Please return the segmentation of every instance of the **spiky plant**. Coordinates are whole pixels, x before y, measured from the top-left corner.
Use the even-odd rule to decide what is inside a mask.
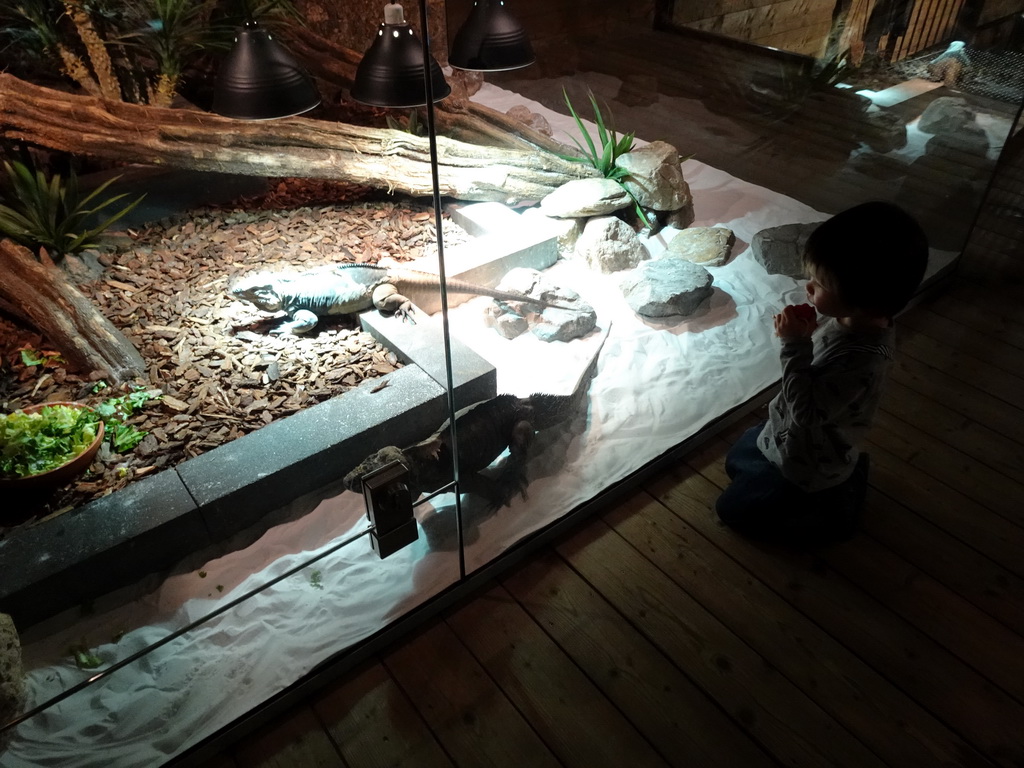
[[[149,90],[149,103],[159,106],[167,106],[173,97],[186,66],[202,51],[228,51],[232,46],[238,25],[247,19],[255,19],[264,27],[275,28],[301,20],[290,0],[235,0],[231,2],[216,0],[132,0],[126,7],[126,16],[134,21],[131,31],[121,35],[120,42],[155,60],[156,74]]]
[[[10,46],[35,59],[45,58],[58,42],[57,19],[60,13],[53,0],[21,0],[17,2],[8,2],[0,3],[0,46]]]
[[[427,126],[420,121],[419,115],[416,109],[411,109],[407,117],[403,123],[401,119],[396,119],[390,113],[385,116],[387,124],[390,129],[403,132],[422,137],[427,135]]]
[[[113,65],[104,39],[99,33],[88,10],[83,3],[76,0],[65,0],[64,4],[67,15],[74,24],[88,54],[90,64],[102,97],[110,100],[121,101],[121,90],[113,69]]]
[[[59,173],[51,175],[32,167],[29,163],[15,160],[3,163],[10,182],[10,198],[0,205],[0,233],[30,249],[38,256],[44,247],[55,260],[97,245],[96,238],[110,226],[134,208],[145,196],[139,197],[115,213],[96,222],[92,217],[127,196],[123,194],[102,198],[103,193],[119,176],[108,180],[83,197],[80,192],[76,175],[72,169],[66,181]]]
[[[65,9],[61,0],[21,0],[17,3],[0,3],[0,46],[15,52],[36,66],[51,65],[54,71],[72,79],[91,95],[102,96],[100,88],[89,68],[72,46],[65,42],[60,21],[65,15]]]
[[[233,4],[234,13],[239,14],[243,18],[249,18],[257,20],[262,24],[293,23],[302,22],[303,18],[290,0],[235,0]]]
[[[231,30],[227,25],[211,23],[210,19],[216,0],[136,0],[126,6],[126,13],[131,22],[132,29],[120,36],[119,41],[136,52],[135,59],[148,58],[156,70],[145,78],[149,83],[147,101],[154,106],[168,106],[175,94],[183,71],[191,57],[201,50],[215,48],[226,49],[230,43]]]
[[[593,139],[573,106],[564,87],[563,96],[571,115],[575,121],[586,147],[573,137],[573,141],[584,156],[562,155],[563,158],[570,161],[590,164],[606,178],[611,179],[619,183],[633,201],[636,214],[645,227],[652,228],[652,224],[636,197],[623,183],[629,175],[628,171],[615,163],[618,158],[632,150],[635,137],[633,131],[620,137],[614,129],[607,124],[595,97],[589,90],[588,95],[594,115],[597,132],[597,142]]]
[[[588,91],[588,95],[594,114],[595,123],[597,128],[597,142],[592,138],[572,104],[564,87],[563,96],[571,115],[575,121],[586,146],[573,136],[573,141],[586,158],[567,156],[567,159],[577,162],[588,162],[606,178],[621,181],[627,174],[624,170],[616,166],[615,162],[618,157],[632,150],[635,134],[631,132],[619,137],[614,129],[607,126],[600,108],[593,93]]]

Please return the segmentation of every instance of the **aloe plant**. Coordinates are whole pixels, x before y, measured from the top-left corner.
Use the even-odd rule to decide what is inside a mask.
[[[608,125],[593,93],[588,91],[588,95],[594,114],[594,119],[597,130],[597,142],[592,138],[572,104],[567,93],[563,87],[563,96],[571,115],[575,121],[586,146],[574,137],[573,141],[585,157],[562,155],[564,159],[574,162],[588,163],[600,172],[604,177],[618,182],[634,202],[635,212],[645,227],[652,228],[651,223],[634,194],[623,184],[623,180],[629,175],[628,171],[616,164],[616,159],[632,150],[635,136],[633,131],[620,136]]]
[[[32,250],[38,256],[43,247],[56,260],[96,245],[96,238],[111,225],[129,212],[143,199],[142,195],[113,214],[96,222],[90,221],[92,217],[127,196],[123,194],[102,198],[103,193],[119,176],[108,180],[83,197],[80,193],[77,177],[72,169],[66,181],[60,174],[49,175],[23,162],[15,160],[3,164],[10,180],[13,196],[8,205],[0,204],[0,233]]]
[[[586,144],[585,148],[574,136],[573,141],[586,158],[567,156],[567,159],[578,162],[587,162],[599,171],[604,177],[619,181],[627,175],[625,171],[615,165],[616,158],[632,150],[635,134],[631,132],[619,137],[615,131],[607,126],[597,101],[592,92],[587,93],[592,106],[597,130],[597,142],[594,141],[572,104],[564,87],[563,95],[568,108]]]
[[[53,0],[23,0],[16,3],[0,3],[0,45],[19,49],[34,59],[41,60],[58,42],[57,20],[60,14]]]

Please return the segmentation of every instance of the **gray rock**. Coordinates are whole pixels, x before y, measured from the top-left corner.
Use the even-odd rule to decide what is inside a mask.
[[[916,158],[910,166],[907,181],[914,177],[913,185],[919,187],[926,198],[942,197],[948,200],[952,196],[954,188],[962,183],[973,184],[978,187],[976,195],[982,194],[992,163],[986,156],[987,142],[976,136],[973,144],[967,133],[962,138],[952,134],[937,134],[926,143],[925,153]],[[961,218],[965,215],[962,210],[954,218]],[[969,205],[963,210],[971,210],[975,205]],[[940,195],[937,187],[942,190]]]
[[[963,162],[972,166],[977,165],[978,158],[987,159],[989,147],[988,135],[983,128],[976,124],[969,124],[956,133],[942,133],[934,135],[925,145],[925,154],[946,157],[956,162]]]
[[[721,266],[728,261],[736,237],[731,229],[720,227],[699,227],[680,231],[668,243],[665,257],[679,258],[703,266]]]
[[[886,153],[901,149],[907,145],[907,132],[906,125],[902,116],[895,112],[885,111],[873,105],[863,115],[864,130],[863,137],[866,144],[875,152]]]
[[[76,254],[68,254],[61,260],[60,265],[74,283],[79,284],[95,280],[104,274],[105,268],[98,260],[99,253],[94,250],[88,249]]]
[[[622,80],[616,100],[627,106],[636,107],[650,107],[659,101],[658,79],[655,75],[635,73],[626,75]]]
[[[937,134],[957,133],[963,130],[975,121],[976,115],[964,98],[947,96],[935,99],[924,111],[918,121],[918,127],[922,132]]]
[[[553,130],[545,117],[538,113],[532,113],[529,122],[527,123],[529,127],[541,134],[549,137],[553,137]]]
[[[575,251],[576,257],[585,260],[591,268],[606,273],[635,268],[640,262],[650,258],[650,252],[631,227],[616,217],[609,216],[593,217],[587,221],[577,242]]]
[[[532,325],[530,329],[534,336],[545,342],[562,341],[568,341],[585,336],[591,332],[596,327],[597,313],[592,307],[581,302],[585,307],[578,311],[553,308],[545,308],[541,315],[541,322]]]
[[[527,106],[521,104],[511,107],[506,111],[506,115],[511,118],[524,123],[528,122],[531,114],[533,114]]]
[[[546,226],[557,232],[556,237],[558,254],[563,257],[570,257],[573,253],[577,242],[584,229],[585,219],[577,218],[555,218],[547,216],[538,208],[534,207],[524,211],[522,215],[524,224],[528,224],[533,220],[542,220]]]
[[[669,258],[645,262],[622,278],[620,285],[627,302],[634,311],[641,315],[651,317],[662,317],[693,314],[712,293],[713,276],[701,266],[678,259]]]
[[[25,685],[19,636],[10,615],[0,613],[0,724],[6,723],[22,712],[25,702]],[[13,732],[0,736],[0,752],[4,749]]]
[[[876,179],[888,181],[898,180],[907,174],[908,163],[898,158],[872,152],[862,152],[851,157],[846,166],[848,170]]]
[[[540,299],[547,300],[549,296],[546,291],[557,291],[561,290],[549,282],[539,270],[524,268],[517,268],[509,271],[495,289],[525,295]]]
[[[610,179],[602,178],[589,178],[569,181],[545,197],[540,204],[540,211],[547,216],[557,218],[582,217],[607,215],[632,204],[632,200],[619,183]]]
[[[623,180],[623,184],[636,199],[643,208],[649,208],[659,211],[674,211],[692,202],[692,196],[683,176],[678,150],[666,142],[656,141],[625,154],[616,159],[616,166],[628,172],[629,176]]]
[[[671,227],[678,229],[685,229],[691,225],[696,219],[692,201],[677,210],[666,213],[664,221],[664,226]]]
[[[807,277],[802,261],[803,255],[807,240],[818,224],[814,223],[796,223],[763,229],[754,235],[751,242],[751,249],[754,259],[764,267],[769,274],[784,274],[799,280]]]
[[[529,108],[524,105],[518,105],[509,109],[506,113],[508,116],[526,125],[536,131],[550,137],[554,134],[549,123],[543,115],[532,112]]]
[[[500,310],[493,306],[488,310],[495,330],[503,337],[507,339],[512,339],[516,338],[529,330],[529,323],[526,318],[513,312]]]
[[[596,327],[597,314],[593,307],[586,302],[573,290],[555,285],[547,280],[540,271],[524,268],[518,268],[510,271],[499,285],[498,290],[514,292],[565,305],[573,309],[546,307],[538,314],[537,307],[526,302],[495,301],[488,307],[488,321],[499,334],[510,340],[529,330],[542,341],[567,341],[584,336]]]

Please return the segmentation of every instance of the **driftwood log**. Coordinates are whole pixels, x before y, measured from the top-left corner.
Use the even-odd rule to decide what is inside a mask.
[[[36,260],[30,251],[8,240],[0,240],[0,302],[27,321],[51,341],[74,369],[87,372],[100,371],[108,378],[118,383],[133,379],[145,370],[145,363],[137,351],[118,329],[114,327],[70,281],[59,267]]]
[[[349,182],[420,196],[432,194],[428,139],[400,131],[299,118],[270,121],[243,121],[187,109],[157,108],[67,93],[32,84],[6,74],[0,74],[0,138],[26,141],[52,149],[134,163],[267,177],[307,177]],[[529,150],[480,146],[438,136],[439,187],[442,195],[469,201],[497,201],[515,204],[542,198],[567,181],[597,174],[592,168],[565,160],[538,147]]]
[[[0,73],[0,138],[27,142],[50,149],[132,163],[268,177],[305,177],[344,181],[420,196],[434,193],[428,140],[405,132],[301,118],[261,122],[235,120],[191,109],[169,109],[131,104],[49,89]],[[573,150],[490,108],[469,101],[465,80],[455,75],[452,95],[439,104],[435,114],[440,194],[462,200],[516,203],[538,200],[570,180],[599,175],[595,169],[559,157]],[[52,265],[37,262],[28,251],[8,241],[0,241],[0,305],[28,322],[50,339],[74,368],[103,372],[118,383],[140,374],[145,366],[135,347]],[[307,29],[295,28],[288,43],[313,72],[323,92],[328,85],[336,96],[350,89],[361,55],[337,45]]]
[[[534,151],[541,150],[555,154],[575,154],[576,150],[536,131],[522,123],[494,109],[471,101],[464,73],[456,70],[447,78],[452,88],[452,95],[437,104],[436,123],[439,134],[472,144]],[[329,99],[336,98],[351,90],[362,54],[318,35],[307,26],[295,25],[286,30],[288,48],[292,51],[315,78],[322,94]]]

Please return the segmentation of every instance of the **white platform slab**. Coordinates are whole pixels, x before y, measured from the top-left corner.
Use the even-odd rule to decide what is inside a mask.
[[[870,99],[878,107],[891,107],[915,97],[936,89],[942,86],[943,82],[933,82],[918,78],[915,78],[880,91],[860,90],[856,92]]]

